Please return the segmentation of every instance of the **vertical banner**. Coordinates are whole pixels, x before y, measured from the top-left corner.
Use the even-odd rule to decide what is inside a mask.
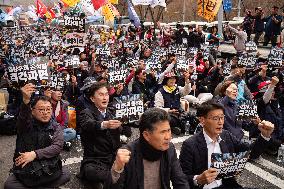
[[[198,0],[198,15],[205,18],[207,20],[211,22],[214,21],[215,18],[217,14],[222,3],[222,0]]]

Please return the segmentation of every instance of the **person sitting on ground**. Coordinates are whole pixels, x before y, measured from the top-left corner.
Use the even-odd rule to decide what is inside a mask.
[[[53,116],[55,120],[59,123],[62,128],[63,126],[64,136],[64,149],[69,150],[70,150],[71,144],[70,142],[76,138],[76,132],[74,129],[70,128],[68,128],[68,102],[62,99],[62,92],[60,89],[56,89],[54,90],[53,90],[51,95],[51,99],[53,110]]]
[[[68,170],[62,167],[60,157],[60,153],[63,147],[64,140],[63,139],[63,130],[61,126],[52,119],[52,107],[50,98],[43,96],[39,96],[31,101],[31,96],[36,90],[34,84],[27,84],[21,88],[23,96],[23,103],[21,104],[20,111],[17,122],[17,134],[16,147],[13,160],[15,162],[12,170],[13,174],[9,176],[5,183],[4,188],[9,189],[22,188],[20,189],[37,188],[52,188],[61,186],[70,180],[70,174]]]
[[[165,79],[163,81],[162,86],[159,90],[155,95],[155,104],[154,106],[165,110],[170,114],[171,118],[171,123],[170,123],[173,130],[173,133],[178,135],[182,132],[184,132],[184,129],[179,120],[180,113],[182,113],[181,104],[180,100],[182,96],[185,96],[189,94],[191,90],[191,84],[189,80],[189,73],[185,73],[185,83],[184,87],[177,86],[176,83],[178,78],[177,77],[173,72],[170,72],[165,75]]]
[[[139,188],[152,189],[171,188],[171,183],[174,189],[188,189],[189,187],[186,178],[181,169],[174,145],[170,142],[171,138],[171,131],[169,122],[170,118],[167,112],[158,108],[150,108],[144,112],[140,119],[139,127],[140,133],[140,138],[130,143],[125,147],[118,150],[116,157],[111,169],[112,182],[113,184],[112,188],[138,189]]]
[[[251,150],[249,158],[254,159],[260,156],[265,148],[271,145],[280,147],[280,142],[271,138],[271,135],[274,129],[274,125],[267,121],[263,121],[257,126],[261,132],[261,134],[253,144],[249,145],[238,140],[229,132],[223,129],[224,121],[225,117],[224,112],[224,107],[221,105],[211,101],[209,101],[202,104],[198,109],[197,114],[200,118],[201,125],[203,126],[203,131],[199,132],[183,142],[179,159],[183,171],[187,176],[190,187],[195,188],[225,188],[236,189],[243,188],[236,182],[235,177],[233,177],[216,180],[218,174],[217,169],[211,167],[211,153],[236,153]]]
[[[103,82],[96,82],[90,87],[89,92],[89,98],[92,103],[92,106],[89,106],[81,112],[79,117],[79,121],[81,128],[81,141],[84,151],[83,155],[83,159],[81,163],[80,173],[80,177],[88,182],[94,187],[103,187],[108,188],[111,183],[110,176],[110,169],[113,163],[117,149],[121,147],[120,136],[122,133],[128,137],[132,135],[129,127],[125,126],[122,127],[122,122],[114,118],[110,111],[109,106],[109,94],[108,87],[107,83]]]

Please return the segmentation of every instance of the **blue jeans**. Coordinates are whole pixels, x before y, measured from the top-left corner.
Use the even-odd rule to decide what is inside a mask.
[[[72,140],[76,138],[76,131],[74,129],[70,128],[66,128],[65,130],[64,128],[64,142],[67,142]]]

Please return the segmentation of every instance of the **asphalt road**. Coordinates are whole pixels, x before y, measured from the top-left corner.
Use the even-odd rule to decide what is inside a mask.
[[[256,162],[251,162],[246,164],[246,168],[243,172],[237,179],[240,184],[245,187],[265,189],[271,189],[284,188],[284,166],[282,166],[276,161],[276,157],[271,157],[264,155]],[[91,187],[86,186],[75,176],[79,171],[80,163],[82,156],[83,151],[79,140],[76,140],[70,152],[62,152],[63,163],[70,171],[72,175],[71,181],[65,185],[60,188],[68,189],[90,189]],[[8,176],[10,168],[12,167],[12,159],[15,146],[16,136],[0,136],[0,188],[3,188],[3,184]],[[173,136],[172,142],[175,144],[177,151],[178,156],[179,154],[182,143],[188,136]],[[137,129],[134,129],[134,136],[130,139],[132,140],[138,137],[138,133]]]

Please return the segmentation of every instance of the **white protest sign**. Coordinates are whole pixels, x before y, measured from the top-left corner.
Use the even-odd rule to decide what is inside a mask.
[[[67,33],[65,37],[66,37],[66,41],[65,42],[64,47],[68,48],[69,47],[84,47],[86,46],[88,41],[87,40],[87,34],[85,33]]]

